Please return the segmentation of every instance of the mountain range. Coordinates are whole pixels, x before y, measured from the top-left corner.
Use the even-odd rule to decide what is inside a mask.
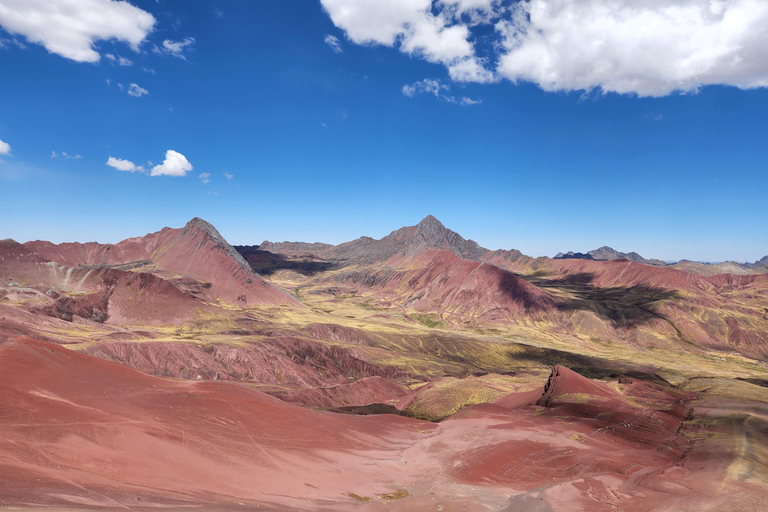
[[[533,258],[515,250],[488,250],[428,216],[416,225],[399,228],[378,240],[366,236],[341,244],[286,242],[231,246],[210,223],[196,217],[181,228],[169,228],[114,244],[0,240],[0,440],[0,505],[72,508],[188,507],[332,510],[419,510],[441,505],[472,510],[629,510],[698,509],[712,503],[758,506],[768,489],[768,439],[763,418],[768,417],[768,278],[764,259],[724,274],[687,261],[671,265],[605,247],[588,253]]]

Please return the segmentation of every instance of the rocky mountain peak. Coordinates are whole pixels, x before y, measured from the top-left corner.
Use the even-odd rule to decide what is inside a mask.
[[[477,259],[485,250],[472,240],[467,240],[457,233],[445,227],[438,219],[431,215],[429,215],[415,226],[412,243],[414,245],[425,245],[431,248],[451,250],[461,257],[469,259]]]
[[[214,242],[225,254],[234,259],[245,269],[250,271],[251,267],[238,251],[234,247],[230,245],[212,224],[196,216],[188,222],[182,230],[180,236],[182,238],[187,236],[194,237],[200,234]]]

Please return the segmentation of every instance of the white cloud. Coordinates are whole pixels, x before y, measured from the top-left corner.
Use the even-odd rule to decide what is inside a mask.
[[[532,0],[518,5],[514,19],[498,26],[506,52],[499,61],[498,73],[509,79],[531,81],[546,90],[588,90],[599,87],[603,92],[633,93],[643,96],[662,96],[677,91],[691,92],[707,84],[725,84],[745,88],[768,87],[768,3],[763,0],[671,0],[648,2],[632,0],[593,0],[578,2],[558,0]]]
[[[0,140],[0,155],[9,155],[11,151],[11,148],[9,144]]]
[[[135,83],[131,83],[128,88],[127,93],[128,94],[134,97],[140,97],[149,93],[147,90],[139,86]],[[122,91],[122,85],[121,88]]]
[[[548,91],[599,91],[663,97],[676,91],[691,92],[710,84],[730,85],[745,89],[768,86],[768,0],[522,0],[518,2],[489,0],[320,0],[333,23],[354,43],[395,47],[406,54],[444,65],[452,81],[484,83],[504,79],[514,82],[531,82]]]
[[[168,54],[186,60],[186,58],[183,54],[183,51],[192,45],[196,40],[192,37],[188,37],[181,41],[164,40],[160,48],[156,46],[153,48],[153,52],[160,54]]]
[[[199,175],[199,180],[200,178],[203,183],[209,183],[210,179],[210,173],[204,172]]]
[[[221,173],[229,180],[233,179],[234,177],[235,176],[226,172]]]
[[[214,12],[218,17],[223,18],[224,16],[224,12],[219,9],[215,9]]]
[[[462,97],[461,101],[460,99],[460,104],[463,106],[469,106],[476,105],[482,103],[482,100],[474,100],[468,97]]]
[[[334,52],[338,54],[343,52],[340,42],[338,38],[332,35],[326,35],[324,41]]]
[[[122,57],[119,56],[118,59],[118,64],[121,66],[131,66],[133,65],[133,61],[129,60],[129,59]]]
[[[141,166],[136,166],[132,161],[112,157],[110,156],[106,164],[120,171],[131,172],[145,172],[145,169]]]
[[[470,39],[471,34],[467,25],[454,19],[450,8],[455,2],[444,3],[436,1],[437,15],[432,12],[433,0],[321,0],[323,6],[336,26],[344,31],[350,40],[358,44],[377,44],[394,47],[398,46],[403,53],[423,58],[428,61],[445,65],[455,81],[490,82],[494,77],[477,57]]]
[[[136,7],[125,1],[97,0],[1,0],[0,5],[0,25],[10,33],[24,35],[30,42],[42,45],[50,52],[78,62],[98,62],[101,56],[93,48],[95,41],[115,39],[127,43],[136,51],[152,30],[156,20],[151,14]]]
[[[193,167],[184,155],[173,150],[168,150],[165,155],[165,159],[162,164],[155,166],[151,171],[150,175],[153,176],[167,175],[168,176],[181,177],[185,176],[187,172],[191,171]]]
[[[154,69],[150,68],[142,67],[141,69],[146,72],[151,74],[154,75],[156,74]]]

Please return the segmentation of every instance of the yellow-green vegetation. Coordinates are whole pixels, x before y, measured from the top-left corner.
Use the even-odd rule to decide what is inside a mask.
[[[395,500],[404,498],[409,496],[409,491],[401,489],[395,491],[391,493],[377,495],[380,499]]]
[[[569,393],[553,397],[553,402],[559,403],[582,404],[586,403],[590,400],[590,395],[585,393]]]
[[[372,498],[358,495],[350,492],[351,493],[347,493],[347,495],[357,501],[365,502],[368,501],[372,501]]]
[[[406,409],[406,413],[414,417],[431,421],[438,421],[455,413],[463,407],[469,405],[492,402],[512,392],[533,389],[538,385],[529,381],[530,376],[519,378],[512,376],[495,375],[491,374],[480,377],[469,377],[462,379],[448,377],[435,382],[430,386],[424,386],[424,390],[416,397]]]
[[[445,328],[445,324],[436,314],[432,313],[423,314],[415,313],[411,313],[411,317],[415,319],[422,325],[429,328]]]
[[[693,378],[681,384],[681,388],[687,391],[694,391],[700,393],[705,397],[708,395],[739,401],[750,401],[768,403],[768,388],[746,382],[728,378]]]

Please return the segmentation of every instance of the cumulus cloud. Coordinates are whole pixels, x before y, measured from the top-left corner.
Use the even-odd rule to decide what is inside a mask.
[[[204,183],[209,183],[210,179],[210,173],[204,172],[199,175],[199,179]]]
[[[343,52],[340,42],[338,38],[332,35],[326,35],[324,41],[334,52],[338,54]]]
[[[101,55],[92,47],[96,41],[114,39],[129,44],[134,50],[138,50],[139,46],[153,29],[156,19],[150,14],[124,1],[100,0],[1,0],[0,5],[0,25],[9,33],[23,35],[30,42],[42,45],[50,52],[78,62],[98,62]]]
[[[694,92],[703,86],[714,84],[730,85],[745,89],[768,86],[768,7],[766,0],[522,0],[516,3],[491,0],[320,0],[332,21],[353,43],[396,47],[406,54],[444,65],[452,81],[481,83],[504,79],[514,82],[531,82],[548,91],[597,91],[644,96],[663,96],[677,91]]]
[[[140,97],[149,93],[147,90],[139,86],[135,83],[131,83],[128,88],[127,93],[128,94],[134,97]],[[122,85],[121,88],[122,90]]]
[[[344,31],[349,39],[358,44],[376,44],[399,48],[403,53],[423,58],[428,61],[445,65],[454,80],[461,81],[488,82],[493,80],[493,74],[486,69],[475,53],[468,24],[455,19],[450,13],[455,2],[434,2],[437,14],[433,12],[433,0],[321,0],[323,7],[335,25]],[[484,6],[494,2],[479,2]]]
[[[11,148],[9,144],[0,140],[0,155],[9,155],[11,151]]]
[[[112,157],[110,156],[106,164],[120,171],[131,172],[145,172],[144,167],[135,165],[132,161]]]
[[[186,58],[182,53],[196,41],[193,37],[188,37],[181,41],[164,40],[161,47],[154,46],[153,52],[160,54],[167,54],[186,60]]]
[[[662,96],[677,91],[694,91],[707,84],[725,84],[745,88],[768,86],[768,31],[768,3],[760,0],[672,0],[649,2],[630,0],[593,0],[578,2],[547,0],[532,0],[518,5],[516,16],[508,22],[498,25],[506,51],[499,61],[498,72],[508,79],[531,81],[546,90],[589,90],[598,87],[606,92],[633,93],[643,96]]]
[[[173,150],[167,150],[163,163],[152,168],[150,175],[155,176],[167,175],[168,176],[181,177],[185,176],[187,172],[191,171],[193,167],[186,157],[180,153]]]

